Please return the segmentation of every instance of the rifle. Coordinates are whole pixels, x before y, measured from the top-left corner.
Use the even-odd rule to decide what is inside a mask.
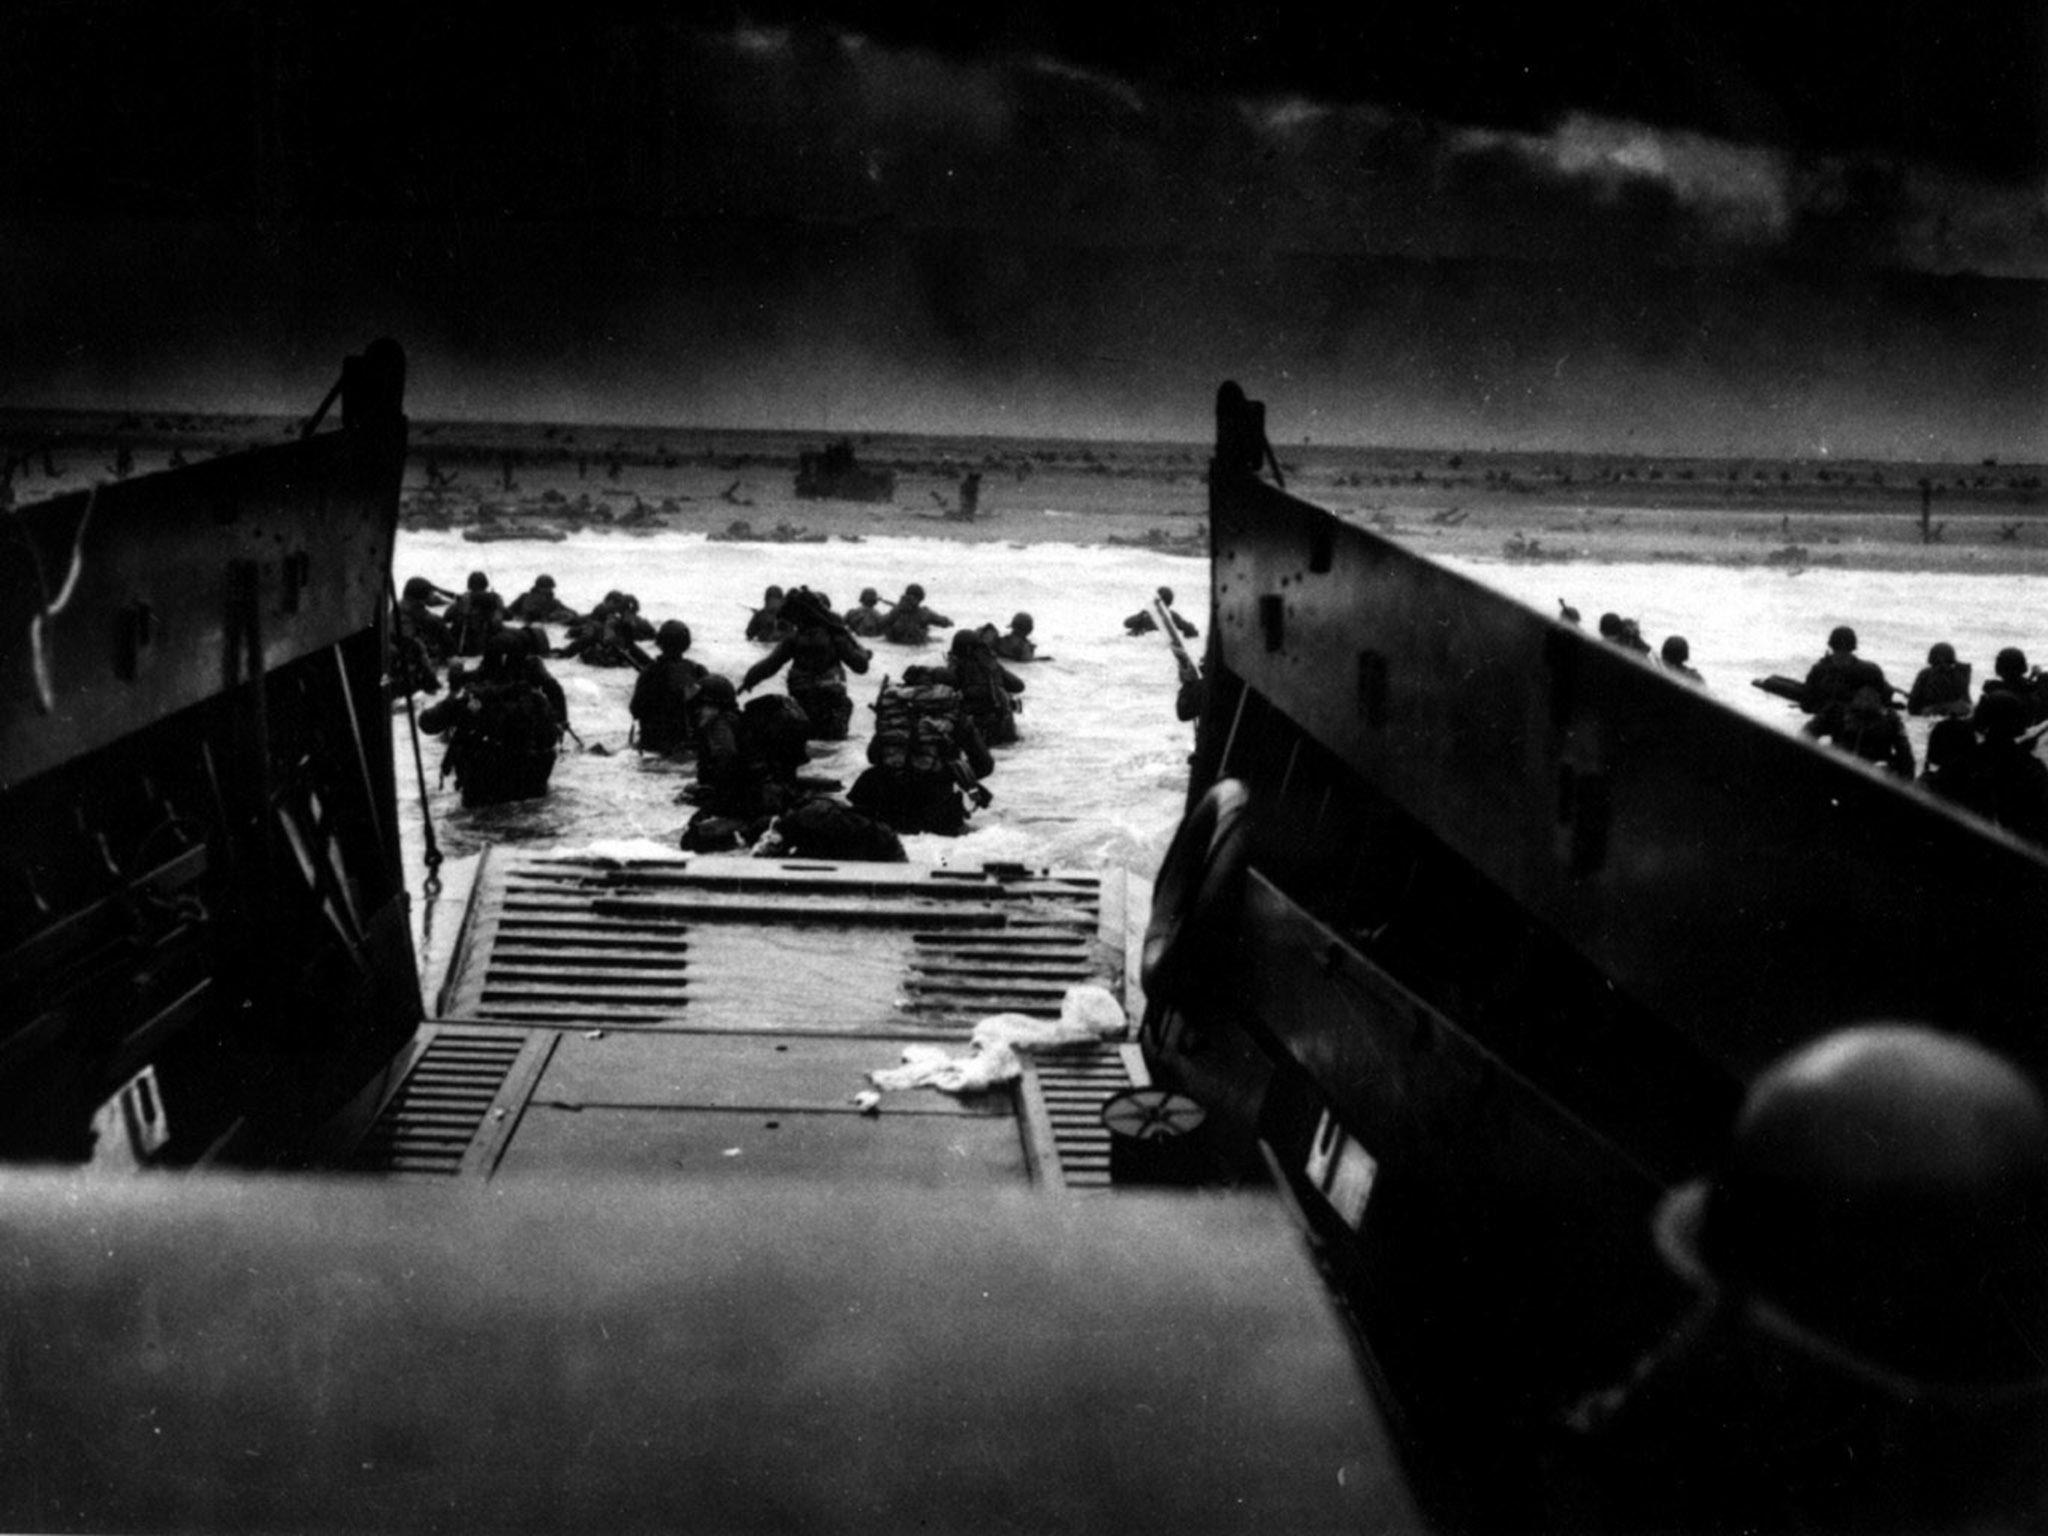
[[[992,795],[974,774],[964,759],[956,750],[946,761],[952,776],[976,808],[985,808],[992,802]]]
[[[1155,597],[1152,602],[1151,607],[1167,640],[1178,665],[1180,677],[1184,681],[1199,678],[1200,670],[1189,656],[1170,611],[1163,601]]]

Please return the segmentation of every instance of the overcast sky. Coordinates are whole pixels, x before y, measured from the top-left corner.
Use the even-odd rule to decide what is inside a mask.
[[[1654,18],[1655,6],[1519,7],[1509,27],[1452,4],[1433,20],[1362,4],[1339,26],[1280,7],[1138,7],[1141,23],[1102,29],[1080,5],[967,11],[928,6],[678,11],[597,3],[510,25],[482,7],[277,17],[252,3],[188,9],[24,0],[0,26],[0,402],[302,409],[322,393],[341,354],[388,332],[413,354],[413,413],[812,428],[1203,437],[1214,383],[1232,375],[1268,401],[1283,440],[1790,454],[2048,458],[2048,74],[2042,6],[1995,6],[1962,25],[1933,5],[1877,4],[1847,33],[1738,5],[1713,30]]]

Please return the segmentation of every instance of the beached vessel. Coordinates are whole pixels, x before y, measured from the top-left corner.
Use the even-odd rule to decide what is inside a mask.
[[[806,451],[800,454],[794,485],[795,496],[804,499],[832,499],[865,502],[886,502],[894,499],[895,475],[893,470],[875,468],[859,463],[852,442],[842,440],[815,451]]]
[[[382,342],[345,366],[338,430],[17,511],[0,719],[5,1109],[12,1458],[0,1481],[0,1519],[15,1528],[824,1526],[1187,1529],[1529,1528],[1548,1510],[1540,1443],[1565,1401],[1614,1377],[1682,1304],[1646,1235],[1657,1191],[1708,1162],[1745,1081],[1785,1048],[1854,1018],[1909,1015],[1968,1030],[2040,1074],[2032,934],[2048,888],[2040,853],[1796,740],[1264,482],[1227,413],[1210,479],[1212,614],[1188,816],[1153,890],[1116,872],[491,853],[468,896],[454,957],[421,990],[399,857],[392,724],[382,691],[405,426],[402,354]],[[1018,1079],[981,1095],[860,1098],[867,1074],[918,1046],[958,1049],[986,1016],[1058,1019],[1091,984],[1122,998],[1141,1029],[1026,1060]]]

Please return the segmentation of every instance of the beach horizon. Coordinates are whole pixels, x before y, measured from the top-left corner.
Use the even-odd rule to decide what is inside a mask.
[[[968,543],[1117,545],[1206,558],[1207,446],[1195,443],[422,420],[414,422],[400,513],[407,529],[457,528],[476,543],[548,541],[581,529],[632,537],[662,531],[761,543],[860,542],[872,537],[909,537]],[[2048,574],[2048,467],[2033,464],[1639,455],[1587,452],[1343,446],[1309,442],[1275,446],[1290,489],[1426,554],[1481,560],[1865,569],[1968,574]],[[300,417],[45,410],[0,411],[1,506],[34,502],[295,435]],[[837,442],[894,482],[885,501],[798,495],[800,456]],[[973,516],[962,515],[973,475]]]

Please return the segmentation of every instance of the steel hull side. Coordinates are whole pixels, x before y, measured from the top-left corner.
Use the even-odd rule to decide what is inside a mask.
[[[1747,1079],[1788,1047],[1860,1018],[1918,1018],[1980,1038],[2042,1074],[2034,937],[2048,908],[2048,859],[2008,837],[1826,751],[1739,716],[1688,685],[1260,481],[1212,473],[1212,623],[1191,804],[1217,779],[1239,779],[1250,794],[1249,871],[1201,986],[1149,1003],[1144,1036],[1155,1074],[1211,1106],[1220,1138],[1263,1153],[1294,1188],[1410,1429],[1418,1486],[1442,1519],[1513,1524],[1542,1519],[1543,1447],[1579,1394],[1614,1382],[1689,1300],[1656,1259],[1647,1220],[1662,1189],[1707,1167],[1722,1143]]]
[[[390,1059],[422,1016],[400,859],[386,667],[388,592],[408,427],[399,409],[403,360],[389,344],[345,365],[342,430],[101,487],[13,513],[0,577],[13,634],[0,651],[0,969],[12,1007],[0,1014],[0,1157],[70,1162],[113,1152],[182,1166],[214,1158],[289,1161],[304,1138]],[[93,1121],[117,1097],[154,1120],[147,1136]]]
[[[1824,747],[1777,732],[1579,629],[1537,614],[1368,531],[1259,482],[1233,477],[1212,492],[1215,629],[1222,667],[1632,996],[1740,1078],[1800,1042],[1853,1019],[1908,1016],[1970,1034],[2040,1070],[2047,1008],[2034,951],[2048,905],[2048,856]]]

